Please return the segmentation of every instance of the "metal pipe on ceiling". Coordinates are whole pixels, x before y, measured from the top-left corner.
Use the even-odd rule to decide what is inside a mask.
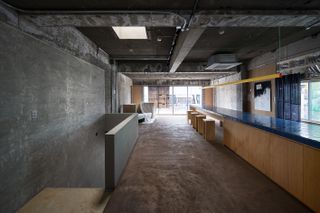
[[[167,65],[169,66],[172,55],[178,39],[179,35],[181,31],[181,29],[176,28],[176,31],[173,38],[171,46],[169,53],[169,57],[167,59]]]
[[[185,22],[184,27],[183,25],[181,29],[176,29],[176,32],[174,37],[173,40],[170,50],[168,60],[168,67],[170,64],[170,62],[174,49],[176,45],[176,43],[178,39],[180,32],[183,31],[189,30],[190,24],[193,17],[198,4],[199,0],[195,0],[194,3],[192,11],[189,18],[187,22]]]
[[[189,30],[190,24],[193,17],[195,13],[196,9],[198,5],[199,0],[195,0],[194,3],[193,8],[187,23],[184,30],[183,28],[182,31],[187,30]]]

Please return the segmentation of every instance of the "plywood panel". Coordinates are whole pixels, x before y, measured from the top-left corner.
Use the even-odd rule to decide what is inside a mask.
[[[288,189],[288,173],[289,175],[288,166],[288,143],[282,138],[275,135],[270,135],[270,149],[271,169],[271,179],[272,179],[277,183],[283,187],[283,188]]]
[[[206,107],[212,107],[213,105],[213,89],[211,88],[207,88],[209,89],[205,89],[201,90],[203,91],[203,105]]]
[[[303,175],[304,180],[303,184],[304,188],[304,192],[303,201],[311,208],[317,212],[320,212],[320,150],[317,150],[310,147],[304,146],[303,151],[304,163],[303,161],[304,173],[304,177]]]
[[[265,174],[269,176],[270,176],[271,172],[270,150],[270,136],[271,135],[266,132],[253,128],[250,129],[252,129],[249,134],[249,138],[248,143],[249,144],[248,155],[249,162],[250,162],[258,169]]]
[[[252,128],[246,125],[242,124],[241,125],[238,131],[239,135],[241,135],[240,138],[241,141],[238,146],[238,152],[245,160],[249,161],[249,152],[253,151],[251,150],[249,145],[250,141],[250,136],[252,133]]]
[[[234,151],[240,156],[266,175],[297,198],[306,204],[315,211],[320,212],[320,150],[309,147],[295,142],[291,140],[253,127],[237,122],[226,119],[224,121],[224,144]]]
[[[133,85],[132,88],[132,103],[139,104],[142,102],[143,98],[143,86],[139,85]]]
[[[269,143],[270,138],[268,133],[241,123],[230,121],[228,120],[225,124],[225,128],[227,124],[228,133],[226,140],[225,140],[233,151],[234,151],[240,156],[265,174],[270,175],[270,141]]]
[[[271,145],[270,149],[271,165],[271,178],[277,183],[287,190],[292,194],[301,200],[303,196],[303,146],[292,141],[288,139],[275,135],[271,135],[271,142],[270,140]]]
[[[234,150],[238,155],[242,156],[244,153],[243,154],[244,148],[243,149],[244,144],[245,136],[247,132],[245,126],[237,122],[233,122],[233,128],[232,130],[234,134],[234,138],[233,143]]]
[[[232,127],[232,122],[226,119],[224,122],[224,136],[223,141],[224,145],[231,149],[232,133],[231,131]]]
[[[288,149],[288,191],[296,197],[301,200],[302,200],[303,196],[303,145],[298,144],[289,140],[288,141],[289,144]]]

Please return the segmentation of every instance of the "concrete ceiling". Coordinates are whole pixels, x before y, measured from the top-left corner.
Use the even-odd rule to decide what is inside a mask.
[[[163,72],[202,72],[206,61],[213,53],[235,53],[239,59],[243,61],[276,49],[279,44],[279,25],[281,34],[280,39],[281,46],[320,32],[320,0],[271,0],[267,1],[247,0],[178,0],[174,1],[164,0],[104,0],[52,0],[48,1],[38,0],[3,0],[20,11],[22,17],[26,18],[43,27],[57,27],[74,26],[113,58],[118,60],[123,69],[133,72],[144,72],[148,70],[157,70]],[[148,40],[119,40],[110,26],[147,26]],[[191,30],[178,33],[180,34],[175,40],[176,27],[181,27]],[[195,2],[198,2],[194,11],[192,12]],[[162,77],[170,79],[174,75]],[[304,28],[312,26],[308,31]],[[184,74],[185,79],[191,77]],[[172,42],[176,44],[172,49]],[[223,74],[216,73],[217,77]]]
[[[176,1],[168,0],[147,0],[108,0],[104,1],[100,0],[52,0],[48,1],[40,0],[6,0],[4,1],[18,8],[28,10],[190,10],[193,8],[194,0],[174,0]],[[270,0],[266,1],[252,0],[200,0],[196,9],[203,10],[228,9],[240,9],[253,10],[257,9],[265,10],[294,9],[298,10],[305,9],[320,9],[320,0]]]
[[[240,60],[246,60],[277,48],[279,44],[279,28],[236,27],[229,27],[227,28],[207,28],[199,39],[195,44],[185,59],[185,61],[200,62],[206,62],[209,57],[215,53],[235,53]],[[100,47],[114,58],[118,60],[129,60],[133,61],[140,60],[160,60],[167,61],[175,33],[175,28],[171,27],[151,27],[147,28],[149,40],[122,40],[118,39],[111,27],[80,27],[79,30]],[[280,28],[280,41],[282,46],[316,33],[320,32],[320,28],[316,27],[309,30],[299,27],[288,27],[284,28]],[[218,33],[224,31],[223,36]],[[161,38],[161,42],[157,41],[157,38]]]
[[[245,27],[231,27],[227,28],[207,28],[205,32],[201,36],[185,59],[185,61],[206,61],[212,54],[219,53],[235,53],[240,60],[249,59],[269,51],[271,51],[277,48],[279,44],[279,37],[281,45],[285,45],[316,33],[320,32],[320,28],[313,28],[309,30],[305,30],[305,28],[293,27],[280,28],[280,38],[279,36],[279,28],[267,28]],[[218,33],[225,32],[221,35]]]
[[[112,58],[121,59],[144,60],[153,58],[158,59],[166,60],[168,59],[171,46],[176,29],[172,27],[147,27],[148,40],[123,40],[119,39],[111,27],[80,27],[79,30],[91,40],[97,44],[101,48],[109,54]],[[156,40],[161,38],[161,41]]]

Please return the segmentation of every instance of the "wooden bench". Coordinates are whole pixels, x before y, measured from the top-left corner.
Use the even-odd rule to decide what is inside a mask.
[[[196,121],[197,125],[196,126],[196,130],[200,133],[198,134],[203,134],[203,129],[204,123],[203,121],[206,117],[206,115],[199,114],[201,115],[196,115]]]
[[[193,128],[196,128],[196,115],[200,115],[199,114],[198,112],[191,112],[191,124]]]
[[[206,140],[211,143],[213,143],[215,140],[215,121],[211,119],[206,119],[202,120],[204,121],[204,136],[205,140]]]
[[[193,110],[187,110],[187,120],[188,124],[190,120],[191,122],[191,113],[195,111]]]

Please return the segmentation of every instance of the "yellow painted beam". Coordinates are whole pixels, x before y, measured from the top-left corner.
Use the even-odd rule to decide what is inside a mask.
[[[216,87],[229,85],[233,85],[245,83],[261,81],[274,79],[277,78],[281,78],[282,76],[282,74],[278,73],[276,74],[274,74],[262,76],[256,77],[235,81],[219,84],[214,85],[210,86],[203,87],[203,89],[213,88]]]

